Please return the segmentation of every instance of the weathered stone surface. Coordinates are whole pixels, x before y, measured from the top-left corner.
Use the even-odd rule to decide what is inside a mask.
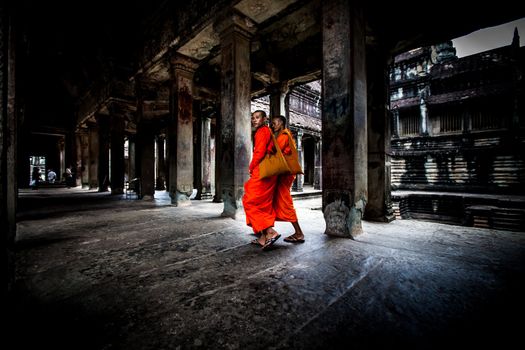
[[[172,200],[172,204],[179,206],[190,204],[189,198],[193,191],[193,108],[193,75],[196,67],[196,63],[187,57],[178,54],[172,58],[172,70],[171,97],[172,101],[170,107],[171,120],[169,128],[170,160],[170,193]]]
[[[251,88],[250,63],[250,44],[249,37],[255,28],[253,23],[238,13],[228,15],[216,24],[221,36],[221,115],[219,135],[216,139],[219,152],[219,160],[217,165],[220,169],[219,177],[221,196],[224,203],[224,210],[222,215],[237,218],[242,215],[242,197],[244,193],[244,184],[249,178],[248,168],[252,152],[250,113],[250,92]]]
[[[156,202],[124,201],[99,193],[79,193],[76,198],[22,193],[19,225],[16,302],[10,332],[21,348],[36,342],[41,346],[88,349],[101,348],[150,349],[182,348],[247,349],[289,348],[306,349],[389,346],[393,344],[423,348],[443,346],[456,336],[455,343],[465,341],[472,345],[478,339],[487,344],[499,344],[518,340],[521,323],[518,316],[524,311],[522,279],[525,273],[525,236],[521,233],[469,228],[405,220],[387,224],[363,222],[365,233],[354,240],[336,239],[323,234],[325,227],[321,211],[309,209],[320,206],[319,199],[295,201],[307,243],[295,245],[279,241],[273,250],[264,252],[249,242],[253,236],[243,222],[221,217],[222,205],[199,200],[191,207],[172,207],[167,194],[157,195]],[[277,230],[286,235],[294,231],[288,223],[277,223]],[[85,199],[82,206],[70,205],[80,197]]]
[[[322,148],[323,186],[323,208],[327,222],[327,234],[341,236],[354,237],[362,232],[360,220],[362,216],[367,198],[367,94],[365,63],[365,32],[363,14],[359,4],[349,3],[345,1],[334,0],[323,3],[323,112],[322,116],[323,124],[322,137],[325,141]]]

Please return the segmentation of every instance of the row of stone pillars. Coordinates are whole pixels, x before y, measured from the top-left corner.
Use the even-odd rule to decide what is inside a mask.
[[[287,127],[290,128],[290,106],[289,102],[290,96],[290,88],[288,82],[281,82],[273,84],[269,91],[269,103],[270,117],[282,115],[286,117],[288,123]],[[320,137],[315,143],[314,156],[314,179],[313,183],[314,189],[321,190],[322,188],[322,181],[321,148],[322,142]],[[293,128],[292,130],[298,153],[298,157],[299,163],[304,170],[305,168],[304,154],[303,147],[303,141],[304,131],[299,128]],[[297,192],[302,192],[304,183],[304,175],[298,173],[292,185],[292,191]]]
[[[361,232],[361,219],[366,210],[371,219],[386,219],[389,202],[388,160],[386,156],[388,140],[385,124],[387,112],[386,101],[387,72],[385,55],[372,61],[373,54],[366,56],[364,15],[358,5],[341,0],[331,0],[323,3],[323,122],[321,154],[315,162],[319,172],[322,168],[323,206],[328,234],[342,236],[356,235]],[[242,212],[243,185],[249,179],[247,170],[252,152],[250,117],[250,79],[250,39],[256,26],[241,15],[235,13],[215,23],[215,28],[220,33],[221,72],[221,112],[217,122],[216,149],[217,153],[216,182],[216,201],[222,200],[224,204],[223,215],[237,218]],[[176,54],[171,60],[170,119],[167,130],[168,166],[166,170],[167,186],[174,205],[187,205],[193,189],[194,172],[193,139],[193,75],[196,65],[191,59]],[[151,126],[140,118],[141,110],[139,101],[137,120],[136,151],[141,153],[136,158],[137,177],[141,177],[143,196],[153,196],[154,190],[153,140]],[[286,114],[286,90],[281,87],[271,97],[271,115]],[[204,122],[195,133],[201,136],[199,147],[209,148],[206,144],[209,126]],[[199,169],[201,192],[207,191],[207,182],[202,177],[209,178],[207,166]],[[200,164],[210,164],[208,156],[200,150]],[[297,146],[302,154],[301,134],[297,133]],[[97,170],[99,182],[107,170]],[[369,74],[378,67],[380,75]],[[369,57],[368,78],[365,57]],[[105,149],[106,143],[101,142],[98,149]],[[302,177],[297,180],[302,186]],[[373,96],[368,102],[367,95]],[[373,102],[369,112],[369,102]]]
[[[96,121],[88,123],[88,127],[77,132],[76,137],[76,152],[77,165],[76,169],[77,181],[77,185],[81,185],[92,189],[97,188],[101,192],[109,191],[107,187],[111,185],[111,192],[114,194],[122,194],[124,189],[125,160],[124,159],[124,120],[119,117],[97,116]]]
[[[355,236],[361,232],[361,219],[364,215],[373,220],[390,221],[392,217],[390,201],[390,178],[388,153],[389,135],[387,128],[387,61],[385,53],[374,58],[373,46],[368,54],[365,39],[365,18],[361,6],[342,0],[323,1],[323,122],[322,139],[326,141],[317,145],[321,151],[314,162],[323,184],[323,208],[327,227],[325,233],[338,236]],[[247,178],[246,168],[250,158],[249,137],[249,117],[250,88],[246,82],[250,80],[249,40],[254,28],[247,19],[236,13],[216,26],[220,33],[222,65],[221,86],[221,122],[218,148],[221,155],[220,170],[218,177],[224,202],[224,215],[235,217],[241,207],[242,187]],[[287,115],[287,85],[276,83],[270,94],[270,115]],[[299,155],[302,161],[302,136],[299,130],[296,139]],[[300,190],[303,182],[302,176],[298,176],[293,189]],[[372,96],[368,102],[367,95]]]
[[[365,59],[365,19],[360,3],[343,0],[329,0],[322,3],[323,138],[322,153],[323,210],[326,222],[326,233],[339,236],[353,236],[361,232],[361,216],[366,208],[376,208],[381,217],[385,217],[385,207],[388,203],[388,163],[384,144],[378,143],[373,162],[369,164],[368,152],[369,142],[373,142],[367,131],[367,83]],[[250,118],[250,39],[255,30],[255,24],[236,12],[215,23],[215,28],[220,37],[221,68],[221,109],[216,140],[217,157],[216,186],[224,205],[223,215],[235,218],[242,212],[243,185],[248,178],[248,166],[252,152]],[[195,65],[191,60],[178,56],[171,61],[172,69],[170,108],[171,118],[168,129],[168,166],[166,176],[172,201],[176,205],[187,204],[193,187],[193,72]],[[4,127],[0,130],[2,169],[8,169],[2,176],[2,200],[1,221],[3,226],[8,228],[7,241],[11,248],[15,237],[16,166],[15,61],[15,36],[4,6],[0,6],[0,92],[0,121]],[[112,149],[112,190],[121,191],[123,182],[122,122],[101,115],[98,119],[98,128],[91,127],[86,135],[79,135],[82,181],[103,189],[107,183],[109,169],[107,152],[110,144]],[[152,125],[142,118],[142,104],[139,94],[137,103],[136,174],[141,178],[143,195],[152,197],[154,192],[154,143]],[[273,104],[272,114],[282,114],[283,97],[279,94],[278,103]],[[374,114],[383,119],[387,103],[383,103]],[[385,142],[384,128],[372,129]],[[377,77],[379,85],[384,84],[378,95],[384,93],[387,84]],[[369,66],[369,71],[376,68]]]
[[[181,163],[180,154],[178,158],[179,164],[166,167],[165,150],[166,137],[150,125],[144,124],[139,125],[137,134],[127,136],[128,142],[128,151],[127,172],[124,154],[124,120],[118,117],[98,116],[95,123],[89,123],[88,128],[77,133],[78,182],[85,187],[92,189],[96,188],[102,192],[108,191],[108,185],[111,185],[111,194],[123,194],[124,180],[126,171],[130,179],[137,177],[141,179],[142,193],[145,199],[152,199],[155,190],[164,190],[169,189],[170,181],[165,181],[169,178],[169,169],[176,169]],[[192,194],[194,181],[198,191],[196,199],[211,198],[211,118],[203,117],[197,124],[197,151],[201,157],[195,163],[195,178],[193,174],[187,185],[187,197]],[[187,140],[193,142],[193,136]],[[156,143],[156,154],[153,150]],[[176,135],[172,140],[177,139]]]

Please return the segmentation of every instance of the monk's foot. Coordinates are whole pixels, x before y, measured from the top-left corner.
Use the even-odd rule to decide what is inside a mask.
[[[266,240],[262,248],[264,250],[266,250],[270,248],[281,236],[279,233],[272,228],[271,227],[266,230]]]
[[[285,242],[294,243],[305,243],[304,236],[302,233],[297,233],[297,232],[285,238],[284,239]]]
[[[280,234],[272,227],[270,227],[265,230],[265,232],[266,240],[271,239],[273,239],[277,237],[280,237]]]
[[[304,234],[301,232],[297,232],[297,231],[291,236],[293,236],[297,239],[303,239],[304,241]]]
[[[266,240],[264,236],[262,234],[261,237],[254,239],[249,243],[258,246],[263,247],[266,242]]]

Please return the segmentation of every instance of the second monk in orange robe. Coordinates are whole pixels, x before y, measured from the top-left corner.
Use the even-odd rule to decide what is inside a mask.
[[[294,173],[287,175],[279,175],[278,178],[273,203],[274,211],[275,209],[276,220],[291,222],[295,230],[294,234],[290,235],[283,240],[291,243],[304,243],[304,235],[299,225],[290,190],[295,177]],[[285,129],[286,119],[284,116],[272,117],[272,128],[276,136],[278,145],[284,155],[291,155],[292,153],[291,147],[295,147],[295,144],[290,144],[291,132],[287,129]],[[268,148],[269,153],[275,153],[275,148],[272,142]]]

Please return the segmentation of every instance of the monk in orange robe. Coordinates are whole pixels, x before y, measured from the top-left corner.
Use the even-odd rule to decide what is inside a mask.
[[[250,178],[244,185],[244,189],[243,204],[246,215],[247,225],[252,227],[255,234],[260,236],[253,243],[260,245],[265,250],[271,246],[279,239],[280,235],[273,228],[275,220],[275,212],[273,206],[273,200],[277,180],[277,176],[273,176],[261,179],[259,175],[259,163],[265,158],[269,144],[273,143],[271,136],[271,131],[269,127],[265,125],[266,119],[266,112],[258,110],[252,113],[251,121],[253,129],[256,129],[254,137],[254,148],[252,160],[249,166]]]
[[[304,243],[304,235],[299,225],[291,194],[291,187],[295,178],[295,174],[288,174],[286,175],[279,175],[273,201],[273,206],[277,220],[282,221],[291,222],[295,230],[293,234],[285,238],[284,241],[292,243]],[[278,145],[284,155],[291,155],[292,151],[291,147],[296,147],[292,139],[292,144],[290,144],[291,134],[290,130],[285,128],[286,122],[286,118],[283,116],[272,117],[272,128],[276,136]],[[268,149],[268,153],[276,153],[275,147],[272,142]]]

